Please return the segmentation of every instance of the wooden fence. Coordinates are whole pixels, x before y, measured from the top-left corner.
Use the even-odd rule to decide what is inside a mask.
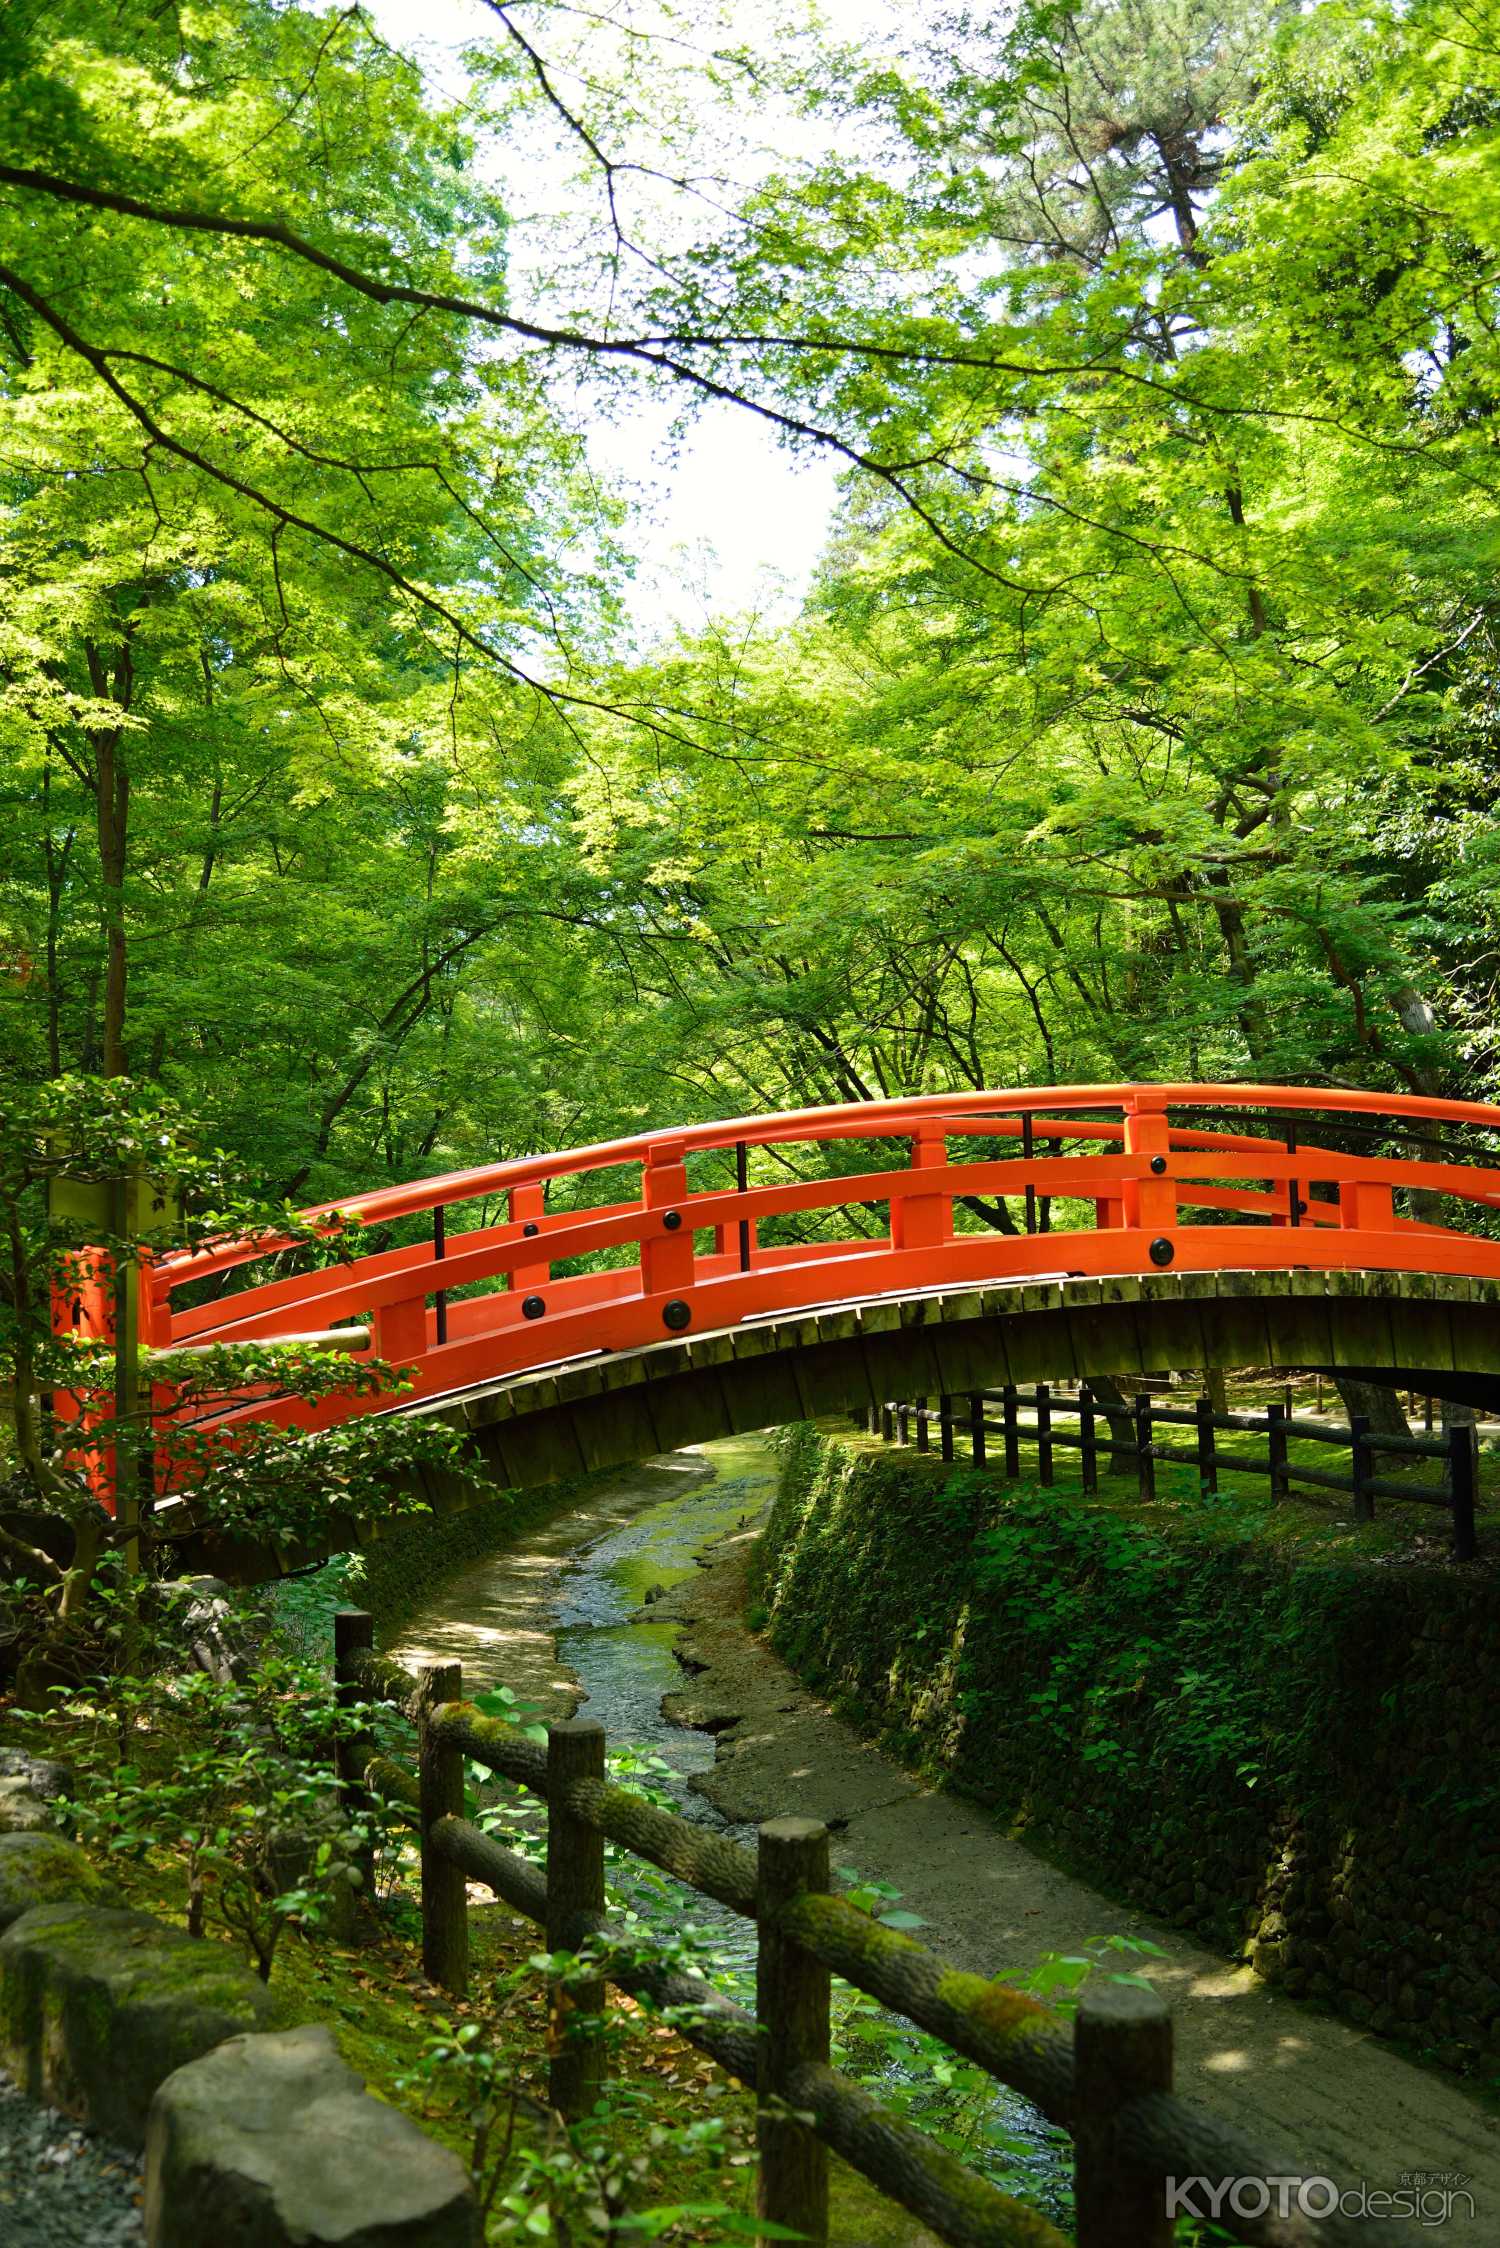
[[[830,1891],[829,1830],[809,1819],[778,1818],[760,1826],[756,1853],[606,1782],[604,1728],[586,1719],[550,1725],[545,1748],[462,1700],[459,1664],[428,1665],[415,1676],[374,1652],[371,1616],[347,1609],[335,1616],[338,1698],[351,1711],[382,1703],[405,1712],[417,1725],[417,1771],[379,1754],[358,1731],[339,1744],[341,1784],[352,1801],[374,1792],[403,1810],[420,1837],[424,1972],[458,1996],[468,1981],[467,1883],[479,1883],[544,1928],[548,1951],[587,1955],[589,1966],[551,1988],[550,2099],[565,2120],[589,2114],[603,2082],[605,1983],[674,2011],[681,2034],[757,2094],[758,2215],[821,2248],[828,2242],[828,2148],[955,2248],[1066,2248],[1065,2236],[829,2065],[831,1975],[837,1974],[1021,2094],[1073,2136],[1076,2248],[1168,2248],[1167,2180],[1274,2182],[1265,2210],[1251,2189],[1248,2216],[1225,2204],[1217,2220],[1231,2238],[1278,2248],[1398,2248],[1406,2236],[1393,2225],[1338,2212],[1310,2219],[1286,2186],[1325,2176],[1172,2093],[1172,2021],[1163,1999],[1140,1985],[1108,1980],[1082,1990],[1071,2023],[1033,1999],[959,1969]],[[644,1947],[606,1912],[604,1849],[606,1839],[757,1924],[756,2008],[752,2013]],[[545,1872],[462,1817],[466,1758],[534,1792],[547,1806]]]
[[[1004,1476],[1018,1478],[1022,1441],[1035,1448],[1038,1480],[1045,1486],[1054,1481],[1054,1452],[1060,1447],[1078,1452],[1084,1491],[1097,1492],[1100,1459],[1126,1459],[1135,1466],[1141,1498],[1156,1497],[1156,1465],[1164,1461],[1196,1469],[1204,1491],[1217,1494],[1222,1473],[1245,1474],[1269,1481],[1273,1499],[1288,1499],[1299,1488],[1350,1495],[1355,1520],[1374,1520],[1376,1499],[1389,1498],[1444,1508],[1451,1517],[1454,1557],[1466,1560],[1476,1557],[1477,1432],[1473,1423],[1419,1436],[1374,1432],[1364,1416],[1343,1425],[1298,1417],[1276,1403],[1262,1413],[1216,1412],[1207,1396],[1183,1407],[1143,1392],[1122,1404],[1100,1402],[1086,1383],[1070,1393],[1039,1384],[1026,1392],[1014,1387],[941,1397],[934,1408],[922,1397],[869,1409],[866,1426],[885,1441],[930,1451],[935,1428],[943,1460],[954,1460],[956,1436],[967,1441],[974,1466],[989,1465],[989,1438],[1001,1438]],[[1385,1455],[1439,1461],[1444,1472],[1436,1483],[1415,1484],[1376,1472]],[[1310,1466],[1288,1456],[1293,1440],[1348,1451],[1348,1466],[1340,1472]],[[1222,1434],[1265,1437],[1266,1450],[1248,1454],[1219,1444]],[[1193,1444],[1158,1441],[1160,1429],[1192,1431]],[[1020,1420],[1023,1404],[1033,1413],[1030,1426]],[[1059,1413],[1077,1425],[1058,1427]]]

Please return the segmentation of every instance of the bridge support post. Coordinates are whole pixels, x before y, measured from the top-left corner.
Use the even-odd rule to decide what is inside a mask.
[[[1105,1982],[1081,1990],[1074,2022],[1075,2109],[1075,2236],[1078,2248],[1169,2248],[1174,2229],[1160,2177],[1130,2169],[1127,2149],[1117,2142],[1114,2127],[1121,2111],[1138,2099],[1171,2091],[1173,2070],[1172,2021],[1165,2001],[1155,1991],[1126,1984]]]
[[[985,1468],[987,1461],[985,1398],[982,1393],[976,1392],[970,1395],[969,1427],[972,1451],[972,1465],[977,1469]]]
[[[445,1741],[432,1720],[439,1706],[462,1698],[462,1666],[456,1662],[423,1666],[418,1678],[418,1760],[423,1951],[423,1971],[427,1979],[456,1996],[466,1995],[468,1975],[467,1889],[464,1874],[435,1848],[431,1831],[442,1817],[463,1817],[463,1759],[461,1750]]]
[[[829,1835],[824,1824],[800,1818],[781,1818],[759,1828],[758,1897],[757,2025],[759,2045],[757,2134],[760,2156],[757,2214],[766,2222],[789,2228],[812,2248],[826,2248],[828,2237],[828,2164],[826,2150],[813,2131],[789,2112],[796,2072],[807,2065],[826,2066],[829,2055],[830,1972],[816,1959],[777,1933],[776,1913],[799,1895],[829,1888]]]
[[[603,1915],[605,1908],[604,1847],[603,1832],[574,1817],[566,1807],[565,1791],[576,1780],[603,1780],[605,1767],[605,1733],[597,1720],[571,1719],[547,1727],[547,1793],[548,1797],[546,1931],[548,1952],[577,1952],[579,1918]],[[565,2120],[577,2120],[592,2112],[603,2082],[604,2048],[597,2026],[606,2006],[605,1983],[600,1977],[553,1981],[549,1988],[550,2103]],[[590,2024],[580,2034],[576,2024],[581,2016]]]
[[[950,1394],[942,1393],[939,1399],[940,1456],[945,1463],[951,1463],[954,1459],[954,1427],[953,1416],[954,1400]]]

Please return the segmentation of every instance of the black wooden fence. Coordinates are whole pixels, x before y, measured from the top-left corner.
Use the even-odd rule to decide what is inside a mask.
[[[1037,1481],[1051,1486],[1057,1448],[1078,1452],[1083,1490],[1097,1492],[1100,1459],[1126,1459],[1135,1466],[1141,1498],[1155,1498],[1157,1464],[1167,1462],[1194,1468],[1206,1493],[1218,1493],[1221,1475],[1233,1473],[1269,1480],[1273,1501],[1289,1498],[1300,1490],[1348,1494],[1356,1521],[1374,1520],[1377,1499],[1386,1498],[1444,1508],[1451,1517],[1454,1557],[1468,1561],[1476,1554],[1477,1433],[1473,1423],[1419,1436],[1375,1432],[1363,1416],[1345,1425],[1298,1417],[1275,1403],[1262,1412],[1216,1412],[1207,1396],[1176,1406],[1143,1391],[1123,1404],[1102,1402],[1086,1384],[1071,1392],[1039,1384],[1026,1391],[1013,1387],[940,1397],[932,1407],[924,1397],[869,1409],[867,1428],[887,1441],[930,1451],[935,1430],[942,1459],[954,1460],[956,1438],[966,1442],[974,1466],[990,1465],[990,1438],[1000,1438],[999,1465],[1009,1480],[1020,1476],[1022,1442],[1035,1451]],[[1441,1462],[1442,1473],[1435,1483],[1414,1483],[1377,1472],[1385,1456]],[[1288,1455],[1294,1440],[1348,1452],[1347,1465],[1339,1469],[1313,1467]],[[1266,1449],[1249,1452],[1220,1445],[1221,1435],[1264,1437]],[[1192,1432],[1192,1444],[1158,1440],[1162,1430]],[[1033,1417],[1022,1422],[1023,1405]]]
[[[830,2066],[830,1978],[835,1973],[1023,2095],[1073,2136],[1076,2248],[1169,2248],[1175,2225],[1167,2210],[1168,2180],[1247,2181],[1218,2216],[1230,2238],[1281,2248],[1401,2248],[1396,2226],[1323,2209],[1333,2188],[1324,2171],[1264,2145],[1172,2093],[1172,2020],[1163,1999],[1141,1985],[1108,1980],[1083,1989],[1071,2023],[1039,2003],[950,1964],[830,1891],[828,1829],[804,1818],[762,1824],[756,1853],[606,1782],[604,1728],[586,1719],[550,1725],[545,1748],[462,1701],[459,1664],[428,1665],[416,1676],[374,1652],[370,1615],[346,1610],[335,1617],[337,1690],[345,1707],[395,1706],[417,1724],[417,1772],[373,1751],[369,1736],[351,1735],[339,1747],[342,1788],[356,1802],[373,1791],[402,1811],[420,1837],[424,1973],[457,1996],[468,1986],[467,1883],[480,1883],[543,1928],[550,1953],[586,1954],[587,1965],[553,1985],[549,2097],[565,2120],[587,2116],[599,2094],[606,2047],[595,2029],[610,1984],[672,2010],[681,2034],[757,2094],[760,2216],[821,2248],[828,2242],[828,2148],[955,2248],[1067,2248],[1063,2234]],[[755,2012],[650,1954],[606,1909],[604,1848],[607,1839],[758,1925]],[[547,1806],[545,1872],[462,1817],[465,1758],[533,1791]],[[1291,2189],[1303,2178],[1318,2183],[1315,2217]]]

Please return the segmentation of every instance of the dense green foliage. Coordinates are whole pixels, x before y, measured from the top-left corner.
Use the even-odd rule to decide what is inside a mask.
[[[160,1078],[281,1188],[313,1191],[710,1110],[980,1082],[1279,1075],[1481,1093],[1492,1085],[1497,59],[1492,11],[1444,3],[1264,11],[1233,0],[1031,1],[1013,16],[917,14],[898,43],[839,49],[800,33],[765,56],[723,38],[706,3],[605,36],[568,12],[491,10],[464,105],[444,105],[362,9],[19,0],[4,22],[0,254],[4,1065],[25,1078],[86,1066]],[[784,631],[739,616],[637,649],[622,628],[620,513],[590,476],[576,411],[628,412],[640,385],[684,403],[728,395],[846,470],[843,508],[804,614]],[[544,131],[578,167],[516,244],[509,205]],[[787,125],[797,163],[740,162],[746,144]]]

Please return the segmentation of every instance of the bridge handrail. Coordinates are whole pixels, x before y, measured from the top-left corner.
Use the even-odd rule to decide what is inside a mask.
[[[615,1169],[650,1159],[651,1152],[672,1144],[685,1155],[814,1140],[902,1137],[916,1124],[945,1123],[953,1134],[1019,1129],[1027,1117],[1047,1135],[1114,1136],[1121,1127],[1106,1116],[1102,1132],[1089,1133],[1066,1117],[1042,1119],[1042,1112],[1103,1110],[1228,1109],[1377,1117],[1500,1130],[1500,1107],[1415,1095],[1338,1088],[1130,1083],[1023,1090],[933,1094],[768,1114],[650,1131],[577,1149],[514,1158],[443,1176],[389,1186],[308,1206],[298,1214],[309,1223],[349,1216],[373,1224],[591,1171]],[[267,1255],[276,1244],[261,1239],[172,1252],[156,1261],[153,1284],[159,1294]]]

